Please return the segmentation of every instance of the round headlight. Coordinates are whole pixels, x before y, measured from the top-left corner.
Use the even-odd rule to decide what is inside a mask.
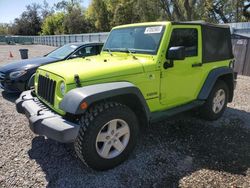
[[[65,83],[63,82],[61,82],[60,87],[60,91],[62,95],[65,95],[66,89]]]

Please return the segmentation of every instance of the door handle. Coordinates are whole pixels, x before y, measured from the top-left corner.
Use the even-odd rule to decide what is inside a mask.
[[[172,60],[169,61],[171,62],[166,61],[163,65],[164,69],[166,69],[174,67],[174,64]]]
[[[191,67],[200,67],[204,64],[200,63],[196,63],[191,65],[193,66]]]

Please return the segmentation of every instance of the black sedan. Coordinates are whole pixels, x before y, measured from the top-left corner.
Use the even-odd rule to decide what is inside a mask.
[[[34,84],[34,78],[36,69],[40,66],[60,61],[80,57],[84,57],[91,56],[99,54],[102,48],[103,43],[71,43],[58,48],[45,56],[36,58],[23,60],[16,62],[10,63],[0,67],[0,88],[4,89],[6,92],[10,93],[21,92],[30,89]]]

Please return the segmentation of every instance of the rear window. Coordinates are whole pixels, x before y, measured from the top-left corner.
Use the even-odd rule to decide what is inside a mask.
[[[230,29],[228,28],[224,28],[207,26],[203,26],[202,30],[203,46],[203,63],[207,63],[212,62],[225,60],[232,59],[233,57],[231,40],[231,36]]]

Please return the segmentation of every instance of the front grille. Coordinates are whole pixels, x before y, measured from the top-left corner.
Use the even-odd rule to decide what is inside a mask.
[[[5,74],[0,72],[0,81],[5,79]]]
[[[39,96],[41,97],[52,105],[54,105],[54,100],[56,84],[56,81],[53,80],[49,78],[45,77],[41,75],[39,75],[38,80],[38,87],[37,91]]]

